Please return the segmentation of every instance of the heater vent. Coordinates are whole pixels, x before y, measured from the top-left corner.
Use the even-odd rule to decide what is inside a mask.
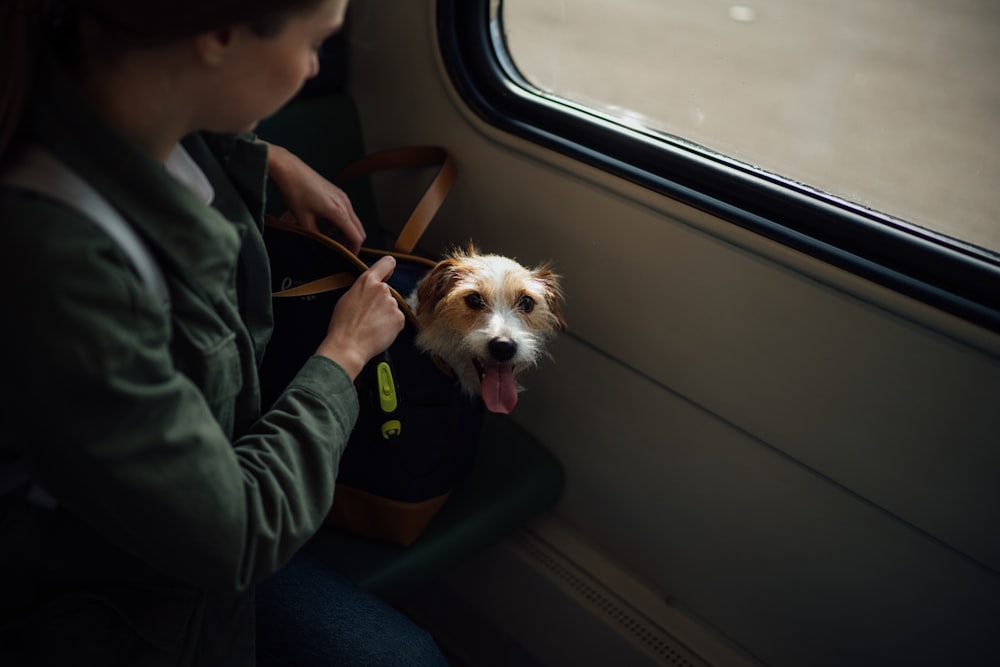
[[[527,533],[522,533],[513,539],[523,553],[567,588],[567,593],[576,598],[578,603],[590,608],[592,612],[617,627],[619,631],[663,665],[671,667],[711,667],[707,663],[696,656],[652,620],[569,561]]]

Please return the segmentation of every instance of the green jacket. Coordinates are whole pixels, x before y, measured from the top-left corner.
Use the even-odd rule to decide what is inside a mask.
[[[358,411],[353,383],[338,365],[320,356],[310,358],[274,406],[262,412],[257,368],[270,332],[269,274],[261,233],[266,154],[261,146],[236,137],[191,137],[185,144],[214,184],[216,196],[212,209],[101,121],[58,67],[48,64],[31,111],[32,136],[103,194],[146,239],[167,279],[171,298],[170,311],[141,283],[119,246],[94,224],[64,204],[27,192],[0,187],[0,279],[4,293],[0,317],[0,457],[21,459],[33,480],[58,500],[54,512],[7,493],[0,504],[0,664],[19,651],[47,656],[41,664],[217,665],[253,664],[253,585],[277,570],[315,533],[331,504],[339,458]]]

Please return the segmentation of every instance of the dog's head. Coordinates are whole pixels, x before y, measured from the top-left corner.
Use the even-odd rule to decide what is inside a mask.
[[[469,394],[481,396],[487,408],[492,412],[509,413],[516,405],[519,389],[516,376],[523,369],[537,364],[546,353],[546,345],[553,336],[567,327],[558,306],[562,297],[558,278],[547,265],[529,269],[504,256],[479,253],[473,246],[464,251],[457,251],[435,266],[420,282],[410,300],[419,324],[416,342],[419,348],[442,359],[455,373],[464,390]]]

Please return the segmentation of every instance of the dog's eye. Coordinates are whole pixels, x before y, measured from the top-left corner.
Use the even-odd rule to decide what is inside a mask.
[[[535,306],[535,301],[531,296],[523,295],[518,302],[517,306],[519,310],[525,313],[531,313]]]
[[[480,294],[474,292],[469,294],[465,298],[465,303],[471,308],[477,310],[483,310],[485,307],[485,303]]]

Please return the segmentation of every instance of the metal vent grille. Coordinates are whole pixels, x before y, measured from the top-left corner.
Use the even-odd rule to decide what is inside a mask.
[[[539,566],[565,585],[578,602],[587,606],[596,614],[613,623],[634,642],[665,666],[676,667],[710,667],[710,665],[693,654],[655,623],[557,553],[550,550],[537,541],[522,533],[513,539],[520,548]]]

